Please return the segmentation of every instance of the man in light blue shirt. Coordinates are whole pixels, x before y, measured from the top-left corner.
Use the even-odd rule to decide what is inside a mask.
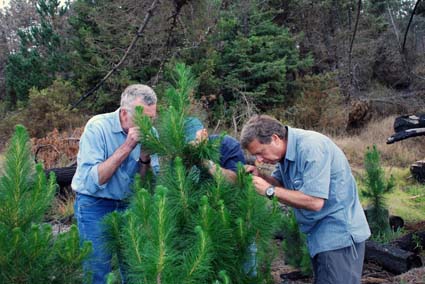
[[[80,140],[77,162],[77,169],[72,181],[72,187],[76,194],[74,209],[81,241],[92,241],[93,252],[89,259],[84,262],[84,272],[89,283],[98,284],[106,283],[106,276],[111,270],[111,254],[106,249],[105,229],[101,223],[104,216],[114,211],[124,211],[127,207],[126,199],[133,193],[131,187],[133,183],[135,174],[139,173],[144,176],[150,166],[155,174],[159,167],[157,156],[148,154],[139,143],[139,128],[134,125],[133,118],[136,106],[142,106],[144,114],[152,118],[156,117],[156,108],[157,98],[155,92],[147,85],[135,84],[126,88],[122,94],[120,107],[115,112],[97,115],[90,119],[86,125]],[[125,281],[125,274],[122,273],[123,284]]]
[[[241,135],[241,144],[261,163],[276,164],[276,168],[271,176],[261,174],[255,166],[246,166],[248,172],[253,174],[253,182],[256,188],[257,192],[270,198],[276,196],[279,201],[294,208],[295,215],[301,231],[307,235],[307,244],[313,264],[315,283],[360,283],[364,257],[365,241],[370,235],[370,230],[359,199],[356,184],[348,162],[343,152],[328,137],[316,132],[287,127],[281,124],[278,120],[266,115],[255,115],[243,127]]]

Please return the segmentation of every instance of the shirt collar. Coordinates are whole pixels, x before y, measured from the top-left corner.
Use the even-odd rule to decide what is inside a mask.
[[[293,129],[291,127],[287,126],[286,125],[287,131],[287,142],[286,149],[285,160],[294,161],[295,161],[296,151],[296,136]]]
[[[121,125],[120,120],[120,108],[118,108],[113,114],[112,128],[112,132],[116,133],[123,132],[125,132],[124,131]]]

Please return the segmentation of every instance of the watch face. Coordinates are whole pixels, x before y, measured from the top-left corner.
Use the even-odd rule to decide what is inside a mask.
[[[267,197],[271,198],[272,197],[274,196],[274,187],[270,186],[272,187],[267,188],[266,193]]]

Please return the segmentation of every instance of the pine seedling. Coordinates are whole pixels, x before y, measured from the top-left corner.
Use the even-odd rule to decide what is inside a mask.
[[[380,163],[380,154],[375,144],[371,149],[368,147],[364,158],[366,174],[365,181],[366,189],[362,191],[363,196],[369,199],[371,203],[369,208],[366,212],[373,236],[377,236],[389,233],[390,231],[389,218],[389,214],[386,202],[385,195],[393,190],[395,183],[393,175],[387,180],[386,180],[384,171]]]
[[[176,68],[175,85],[169,88],[166,95],[168,106],[161,109],[155,124],[158,135],[153,130],[152,121],[143,115],[140,109],[136,112],[135,121],[142,131],[141,144],[152,153],[157,153],[161,159],[161,169],[156,179],[157,188],[149,188],[149,184],[138,181],[135,185],[134,195],[131,199],[130,208],[124,215],[120,238],[123,244],[123,255],[128,267],[129,283],[213,283],[217,280],[221,283],[270,283],[269,273],[272,238],[279,220],[280,210],[276,210],[276,202],[271,202],[256,193],[251,178],[240,165],[236,183],[231,183],[224,178],[218,170],[214,177],[210,175],[204,161],[209,159],[218,164],[220,139],[206,140],[196,144],[186,143],[184,135],[184,124],[190,114],[189,109],[190,97],[196,82],[191,76],[188,68],[180,64]],[[249,275],[244,269],[244,265],[250,257],[254,257],[258,274]],[[258,254],[252,255],[251,245],[258,246]]]
[[[30,154],[29,139],[26,129],[22,125],[18,125],[8,147],[5,157],[4,167],[0,180],[0,231],[0,283],[70,283],[81,283],[82,279],[81,263],[91,251],[91,246],[87,243],[80,247],[76,226],[71,226],[70,231],[57,236],[53,235],[51,225],[47,224],[42,224],[43,218],[53,199],[57,185],[53,173],[47,179],[40,164],[34,165]]]
[[[299,227],[295,217],[294,211],[291,209],[285,216],[283,219],[283,223],[282,228],[284,233],[282,245],[286,261],[291,265],[301,270],[302,274],[307,275],[312,275],[313,271],[312,270],[310,258],[306,243],[306,238],[304,234],[299,230]]]

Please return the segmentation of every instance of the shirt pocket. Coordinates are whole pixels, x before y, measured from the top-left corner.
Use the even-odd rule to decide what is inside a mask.
[[[297,173],[291,180],[291,188],[295,190],[299,190],[303,187],[304,183],[304,181],[302,175],[299,173]]]

